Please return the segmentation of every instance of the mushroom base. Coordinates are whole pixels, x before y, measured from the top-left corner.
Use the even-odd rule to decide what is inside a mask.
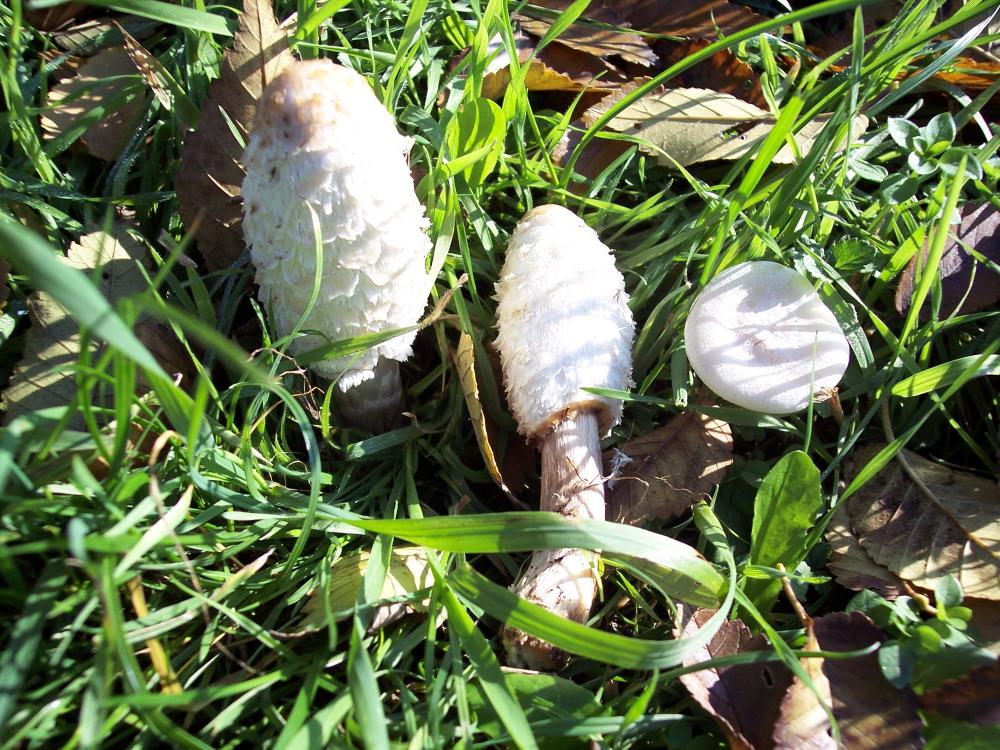
[[[560,513],[566,517],[604,520],[605,514],[604,481],[601,458],[598,414],[592,412],[577,412],[559,424],[541,442],[542,472],[540,510]],[[518,595],[542,606],[557,615],[581,623],[587,620],[598,589],[597,556],[594,552],[572,549],[536,551],[512,589]],[[566,663],[569,656],[552,645],[512,628],[504,628],[502,635],[509,666],[548,671],[558,670]]]
[[[364,430],[373,433],[381,433],[402,424],[403,391],[398,361],[382,357],[374,367],[374,377],[343,391],[338,387],[334,386],[334,399],[343,425]]]

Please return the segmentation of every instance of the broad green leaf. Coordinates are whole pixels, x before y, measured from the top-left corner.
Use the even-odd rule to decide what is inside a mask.
[[[789,571],[794,570],[807,553],[807,534],[822,506],[820,487],[820,473],[807,454],[795,451],[783,457],[766,475],[756,495],[752,528],[750,562],[759,566],[776,567],[780,562]],[[755,579],[747,581],[745,591],[762,612],[769,610],[774,603],[780,588],[779,580],[763,581]]]
[[[471,187],[481,186],[495,168],[499,157],[503,150],[503,143],[506,130],[505,118],[499,106],[494,102],[484,98],[477,98],[463,103],[448,123],[445,134],[445,141],[449,158],[454,159],[481,149],[486,149],[483,156],[474,163],[463,169],[462,174]]]

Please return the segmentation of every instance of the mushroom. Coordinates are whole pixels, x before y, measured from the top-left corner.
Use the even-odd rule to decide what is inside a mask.
[[[288,347],[295,355],[333,341],[415,325],[424,309],[431,282],[424,263],[431,244],[426,232],[429,223],[417,199],[407,161],[411,141],[398,133],[392,118],[361,74],[326,59],[292,63],[266,87],[257,109],[255,125],[244,154],[243,229],[256,271],[260,300],[270,310],[272,325],[279,336],[289,335],[306,310],[313,289],[317,258],[315,225],[322,241],[322,270],[317,301],[302,322],[302,330],[318,332],[296,338]],[[351,424],[374,431],[386,429],[401,413],[402,389],[398,364],[411,354],[415,331],[382,342],[358,354],[315,362],[309,366],[320,375],[336,380],[335,395],[343,417]]]
[[[685,348],[691,367],[703,382],[718,395],[737,405],[756,412],[771,414],[789,414],[805,409],[816,392],[837,386],[849,362],[850,346],[834,315],[824,304],[807,279],[794,270],[770,261],[752,261],[736,265],[720,273],[703,289],[694,302],[685,325]]]
[[[631,346],[635,329],[621,273],[616,269],[611,251],[581,219],[562,206],[544,205],[527,213],[514,230],[497,288],[498,345],[508,400],[521,434],[541,448],[541,510],[558,512],[570,518],[604,519],[604,491],[600,439],[621,419],[621,400],[584,392],[582,386],[624,389],[631,387]],[[513,589],[519,595],[578,623],[586,621],[596,594],[598,579],[594,552],[562,549],[535,552]],[[513,628],[505,628],[503,635],[509,665],[551,671],[565,663],[566,655],[551,645]]]

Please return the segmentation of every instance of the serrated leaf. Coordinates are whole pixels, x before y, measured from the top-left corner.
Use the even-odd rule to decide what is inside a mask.
[[[72,369],[80,358],[82,341],[78,325],[48,293],[36,292],[29,300],[29,312],[32,324],[25,336],[25,351],[3,396],[4,418],[8,423],[18,416],[30,414],[41,409],[67,405],[75,399],[77,388],[76,377]],[[149,263],[146,246],[120,227],[113,235],[100,231],[89,233],[71,245],[65,259],[67,265],[85,272],[97,281],[100,290],[111,304],[147,289],[145,276],[139,268]],[[73,429],[83,428],[82,420],[78,417],[69,423]],[[97,352],[97,343],[90,344]]]
[[[883,566],[876,564],[861,545],[850,526],[850,520],[845,507],[841,505],[836,510],[826,532],[826,538],[831,546],[831,555],[827,567],[840,585],[855,591],[870,589],[889,599],[894,599],[905,593],[902,580]]]
[[[639,138],[640,149],[656,157],[658,163],[665,166],[684,166],[707,161],[738,159],[757,147],[768,135],[777,120],[763,109],[730,95],[706,89],[682,88],[647,94],[619,113],[608,125],[611,130]],[[830,120],[830,115],[818,115],[794,135],[800,155],[807,154],[815,139]],[[778,164],[792,164],[799,158],[787,144],[776,155],[772,161]],[[852,139],[864,131],[868,123],[867,117],[859,116],[852,126]]]
[[[692,503],[702,499],[723,479],[726,470],[732,463],[732,434],[728,423],[697,413],[689,412],[673,418],[665,425],[643,436],[632,439],[619,449],[630,459],[614,482],[607,499],[607,520],[636,525],[658,518],[671,518],[686,512]]]
[[[228,267],[243,254],[241,187],[244,173],[240,162],[244,145],[251,129],[257,101],[267,83],[292,61],[286,34],[279,26],[269,0],[245,0],[233,47],[223,55],[220,77],[212,83],[208,99],[203,106],[197,129],[186,137],[181,154],[181,166],[175,179],[181,217],[189,231],[198,224],[197,241],[207,266],[213,270]],[[233,134],[234,126],[240,137]]]
[[[899,453],[921,481],[923,488],[916,486],[896,460],[847,500],[847,511],[860,542],[875,563],[883,565],[903,579],[923,589],[934,590],[938,581],[948,575],[955,576],[968,596],[1000,601],[1000,494],[994,481],[939,465],[904,450]],[[854,461],[855,474],[885,446],[873,444],[860,451]]]
[[[91,154],[107,161],[114,161],[132,136],[137,116],[145,105],[144,88],[138,76],[138,72],[128,53],[119,47],[102,50],[77,69],[76,74],[50,89],[47,101],[48,107],[41,117],[41,125],[46,139],[68,138],[72,141],[78,137]]]

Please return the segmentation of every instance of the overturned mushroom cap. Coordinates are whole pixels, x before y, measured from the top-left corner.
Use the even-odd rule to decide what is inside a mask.
[[[311,335],[296,339],[291,348],[296,353],[354,336],[414,325],[425,307],[430,284],[424,261],[431,244],[425,232],[428,222],[415,194],[407,160],[410,142],[397,132],[393,119],[361,75],[326,59],[291,64],[266,88],[259,103],[255,126],[244,155],[246,175],[243,185],[244,232],[256,269],[261,301],[273,311],[272,325],[279,336],[288,334],[305,310],[313,287],[316,264],[314,217],[323,243],[319,297],[302,328],[318,330],[326,337]],[[349,357],[314,363],[311,367],[325,377],[338,378],[343,391],[372,378],[379,357],[402,361],[410,355],[415,331]]]
[[[823,303],[806,278],[790,268],[768,261],[753,261],[737,265],[722,272],[705,287],[694,302],[685,326],[685,347],[690,364],[701,380],[718,395],[739,406],[762,413],[789,414],[806,408],[814,392],[836,386],[848,366],[850,347],[833,314]]]
[[[621,273],[616,268],[610,251],[581,219],[566,208],[546,204],[527,213],[518,224],[509,243],[504,267],[497,285],[499,345],[509,403],[522,434],[535,439],[576,411],[592,410],[598,414],[601,433],[605,433],[621,419],[622,401],[588,393],[580,387],[599,387],[624,390],[631,386],[631,348],[634,326]]]

